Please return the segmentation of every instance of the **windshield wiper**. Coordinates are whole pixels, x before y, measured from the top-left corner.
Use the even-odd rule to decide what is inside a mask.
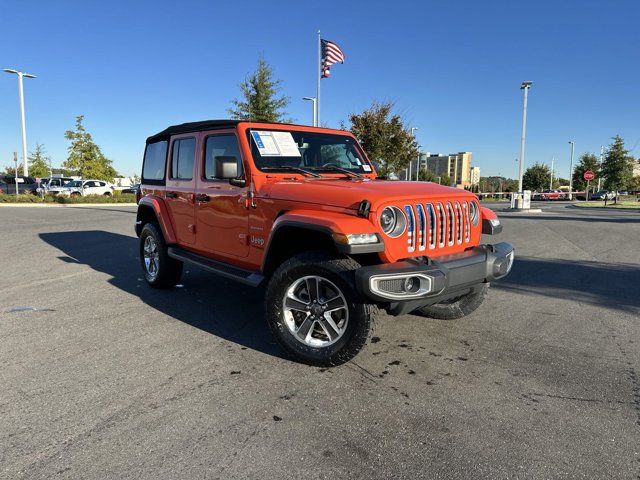
[[[335,166],[330,166],[328,167],[318,167],[314,168],[314,170],[319,171],[334,171],[338,172],[343,173],[351,177],[359,178],[363,178],[363,176],[357,173],[341,167]]]
[[[290,166],[279,166],[275,167],[264,167],[260,170],[265,171],[292,171],[308,175],[317,178],[321,178],[321,175],[318,174],[300,167]]]

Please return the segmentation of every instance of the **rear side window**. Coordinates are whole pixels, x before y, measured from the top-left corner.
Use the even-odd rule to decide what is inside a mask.
[[[195,138],[185,138],[176,140],[173,143],[172,153],[171,176],[172,179],[187,180],[191,180],[193,177],[193,172],[195,153],[195,147],[196,143]]]
[[[205,179],[212,180],[218,177],[216,170],[216,157],[231,156],[236,158],[238,162],[238,167],[239,177],[242,173],[242,162],[237,139],[235,135],[231,134],[224,134],[222,135],[209,136],[206,141],[204,171]]]
[[[142,182],[149,181],[153,183],[160,183],[164,181],[165,175],[165,166],[168,141],[160,141],[158,142],[148,144],[145,151],[142,176]]]

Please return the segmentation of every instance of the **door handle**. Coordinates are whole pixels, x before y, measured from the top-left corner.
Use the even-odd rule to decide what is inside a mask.
[[[166,192],[165,194],[165,198],[167,198],[174,199],[178,197],[178,194],[174,192]]]
[[[209,195],[205,194],[198,194],[195,196],[195,200],[198,202],[209,202],[210,200],[210,199]]]

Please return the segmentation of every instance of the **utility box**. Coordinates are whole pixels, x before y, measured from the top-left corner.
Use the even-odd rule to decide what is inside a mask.
[[[513,209],[527,209],[527,210],[531,208],[531,191],[526,189],[523,193],[515,192],[511,193],[511,203],[510,208]]]

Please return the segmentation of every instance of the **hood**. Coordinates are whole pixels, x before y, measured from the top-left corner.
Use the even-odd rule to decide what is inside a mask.
[[[294,179],[280,180],[265,184],[260,188],[259,196],[276,200],[301,201],[309,203],[339,207],[357,209],[362,200],[371,201],[373,211],[381,204],[406,199],[430,199],[458,197],[476,198],[472,192],[428,182],[395,181],[363,179],[364,180],[334,179],[304,179]]]

